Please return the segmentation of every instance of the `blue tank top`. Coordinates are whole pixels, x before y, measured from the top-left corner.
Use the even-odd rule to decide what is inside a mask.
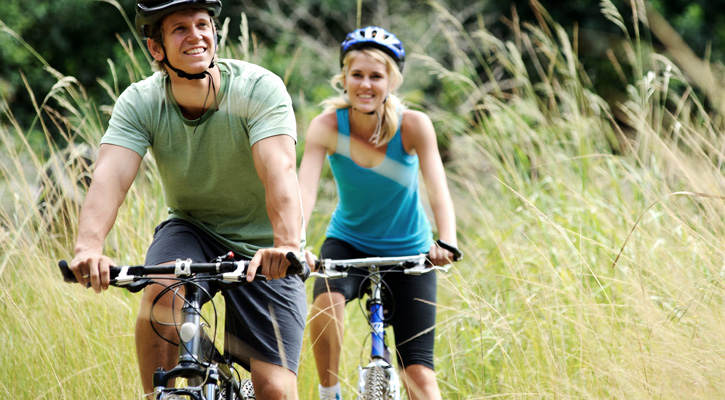
[[[417,155],[410,155],[404,149],[399,129],[388,144],[385,157],[382,163],[372,168],[361,167],[352,160],[350,153],[350,127],[348,109],[337,110],[338,136],[336,153],[327,155],[336,184],[339,199],[326,232],[327,237],[336,238],[349,243],[360,251],[377,256],[399,256],[423,253],[429,251],[432,241],[431,225],[420,200],[418,179],[419,163]]]

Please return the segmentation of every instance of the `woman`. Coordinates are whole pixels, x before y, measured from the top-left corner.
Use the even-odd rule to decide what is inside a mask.
[[[377,256],[402,256],[428,252],[433,263],[439,266],[448,263],[453,255],[433,243],[430,224],[418,194],[418,173],[420,167],[440,239],[456,246],[455,215],[432,123],[424,113],[405,109],[394,92],[401,86],[405,52],[403,46],[396,36],[379,27],[368,27],[349,33],[341,48],[341,72],[332,79],[333,86],[342,89],[342,95],[323,101],[326,111],[312,120],[308,131],[300,171],[300,182],[305,220],[309,222],[315,203],[322,168],[327,155],[337,186],[339,201],[331,219],[321,251],[321,257],[337,259]],[[436,287],[436,274],[411,277],[401,274],[388,274],[385,278],[397,311],[390,321],[393,326],[401,375],[410,399],[441,399],[433,364]],[[344,304],[357,296],[362,276],[331,280],[318,279],[315,283],[310,330],[320,383],[320,399],[341,399],[340,385],[337,379],[341,346]]]

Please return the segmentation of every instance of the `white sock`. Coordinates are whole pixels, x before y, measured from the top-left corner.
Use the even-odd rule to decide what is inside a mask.
[[[320,399],[342,399],[341,392],[341,387],[339,381],[336,385],[329,387],[323,387],[322,385],[318,385],[319,395]]]

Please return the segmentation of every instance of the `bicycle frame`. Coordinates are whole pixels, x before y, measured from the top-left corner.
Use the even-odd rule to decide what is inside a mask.
[[[353,268],[366,270],[370,281],[370,290],[367,309],[369,325],[371,329],[371,341],[370,362],[364,367],[359,365],[358,400],[400,400],[400,380],[396,369],[392,363],[389,350],[385,342],[385,330],[386,324],[383,314],[382,290],[383,284],[381,267],[391,267],[390,271],[385,268],[384,273],[397,272],[412,275],[420,275],[438,270],[446,272],[450,269],[451,264],[441,266],[431,265],[427,260],[427,254],[419,254],[411,256],[391,257],[372,257],[342,260],[325,259],[316,261],[316,270],[321,272],[312,273],[317,277],[334,279],[346,277],[349,269]],[[451,253],[452,257],[450,261],[460,261],[463,257],[463,253],[456,247],[441,240],[436,240],[437,245]]]

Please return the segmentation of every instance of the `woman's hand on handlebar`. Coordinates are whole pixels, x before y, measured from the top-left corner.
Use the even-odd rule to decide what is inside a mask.
[[[304,251],[304,256],[307,263],[310,267],[312,272],[317,272],[318,270],[319,264],[320,266],[319,261],[315,255],[311,251],[307,250]]]
[[[440,242],[435,242],[431,247],[428,254],[428,258],[432,265],[439,266],[446,265],[458,260],[461,255],[457,256],[445,247],[452,247],[456,250],[455,246],[443,242],[447,246],[442,246]]]
[[[79,283],[87,287],[92,287],[95,292],[99,293],[104,290],[108,289],[110,280],[109,267],[116,265],[110,258],[101,254],[93,252],[81,252],[76,254],[74,258],[71,262],[69,268],[76,278]]]

